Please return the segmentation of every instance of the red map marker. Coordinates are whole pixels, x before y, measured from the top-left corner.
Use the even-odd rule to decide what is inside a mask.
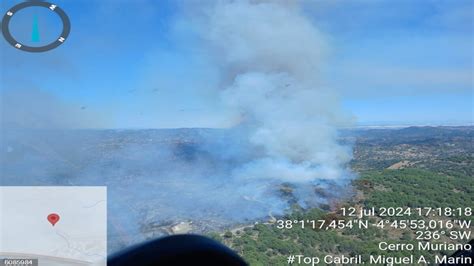
[[[52,213],[48,215],[47,218],[47,219],[52,225],[53,226],[59,221],[60,217],[59,215],[55,213]]]

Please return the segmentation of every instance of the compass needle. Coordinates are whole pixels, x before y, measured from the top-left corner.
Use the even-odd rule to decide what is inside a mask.
[[[33,18],[32,33],[32,34],[31,38],[32,42],[39,42],[40,40],[40,36],[38,22],[38,17],[36,14]]]

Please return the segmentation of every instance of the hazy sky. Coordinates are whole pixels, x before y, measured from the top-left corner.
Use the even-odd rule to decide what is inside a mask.
[[[65,10],[71,19],[72,29],[70,37],[65,44],[50,52],[33,54],[16,50],[0,39],[1,67],[2,119],[17,119],[48,120],[42,124],[48,124],[52,120],[68,120],[56,123],[82,127],[144,128],[171,127],[226,127],[237,123],[221,104],[216,90],[223,83],[219,78],[219,70],[210,58],[194,28],[194,11],[205,9],[206,1],[99,0],[59,0],[54,2]],[[360,124],[473,123],[473,33],[474,3],[470,1],[303,1],[300,9],[322,33],[328,48],[321,76],[321,86],[332,88],[338,93],[345,109]],[[12,27],[19,38],[28,38],[31,27],[29,22],[34,15],[39,17],[40,33],[44,40],[58,30],[55,18],[49,18],[39,10],[16,16],[17,21]],[[2,1],[1,13],[21,1]]]

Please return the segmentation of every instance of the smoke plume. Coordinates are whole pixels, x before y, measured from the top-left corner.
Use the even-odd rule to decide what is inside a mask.
[[[75,117],[84,118],[85,108],[74,108],[43,93],[37,93],[34,104],[29,104],[31,92],[25,91],[4,96],[2,114],[0,150],[2,185],[104,185],[108,187],[109,246],[112,250],[170,232],[166,226],[182,221],[192,222],[191,230],[197,232],[211,231],[237,223],[249,223],[272,216],[285,214],[294,202],[304,207],[316,206],[340,195],[333,195],[334,186],[343,187],[352,176],[345,168],[352,154],[350,148],[339,143],[337,129],[348,120],[339,107],[336,92],[321,85],[321,69],[328,49],[324,37],[296,5],[281,2],[223,1],[210,5],[196,6],[183,17],[198,37],[204,60],[218,69],[220,79],[214,90],[225,108],[233,115],[228,120],[237,121],[231,129],[115,130],[71,130],[66,128],[81,128]]]
[[[340,112],[336,95],[331,90],[320,85],[320,72],[327,49],[323,36],[301,12],[296,6],[275,2],[232,1],[219,3],[205,11],[200,33],[214,53],[214,60],[221,67],[224,89],[221,93],[221,99],[241,117],[241,123],[246,126],[251,143],[264,150],[264,156],[235,170],[234,174],[239,178],[274,179],[291,182],[310,182],[316,179],[340,179],[347,176],[344,167],[351,157],[350,150],[338,143],[336,127],[347,123],[347,117]]]

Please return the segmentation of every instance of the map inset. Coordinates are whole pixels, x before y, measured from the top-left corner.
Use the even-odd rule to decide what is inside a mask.
[[[0,221],[0,258],[31,258],[38,259],[39,265],[106,265],[107,235],[107,187],[39,187],[1,186],[0,191],[0,205],[2,212],[2,217]]]

